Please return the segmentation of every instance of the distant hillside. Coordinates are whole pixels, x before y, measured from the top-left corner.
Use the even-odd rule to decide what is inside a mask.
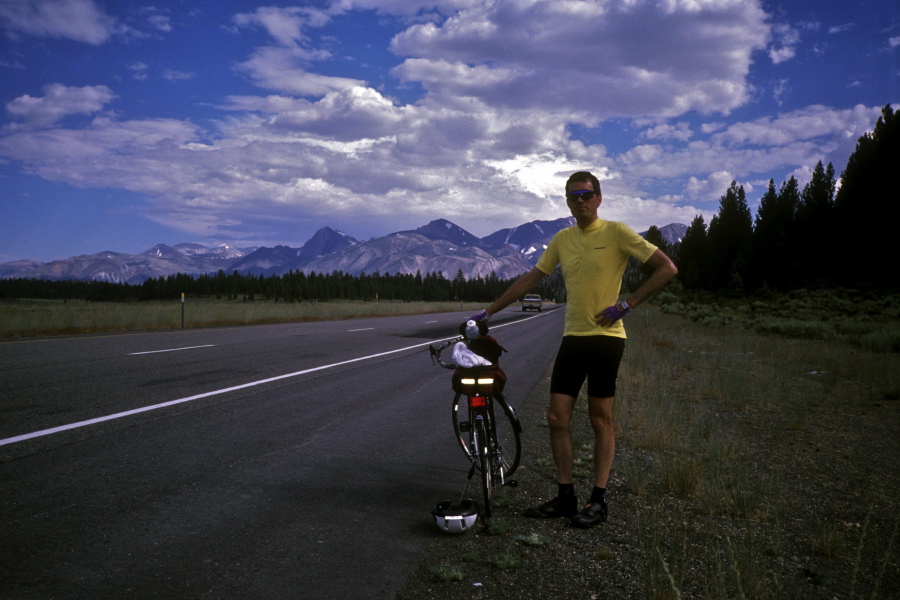
[[[689,226],[678,223],[673,223],[668,225],[658,228],[663,238],[670,245],[681,242]],[[639,233],[642,236],[646,236],[647,230]]]
[[[241,249],[228,244],[209,248],[199,244],[157,245],[137,255],[107,251],[45,263],[25,260],[0,264],[0,278],[32,278],[62,280],[70,279],[104,281],[115,283],[141,283],[149,279],[182,273],[196,276],[220,271],[259,275],[282,275],[292,271],[327,273],[339,271],[352,275],[363,273],[424,274],[438,272],[450,280],[460,272],[467,278],[487,277],[493,273],[502,279],[513,278],[531,269],[555,233],[574,224],[574,219],[567,217],[551,221],[535,221],[512,228],[500,230],[481,239],[446,219],[437,219],[415,230],[398,232],[363,242],[329,227],[322,228],[300,247],[279,246]],[[679,241],[688,227],[681,224],[672,224],[659,228],[666,240]]]
[[[308,273],[312,271],[328,273],[337,270],[354,275],[362,273],[425,273],[440,272],[449,280],[461,271],[466,278],[486,277],[493,273],[502,279],[514,278],[529,270],[531,266],[512,247],[490,248],[479,245],[465,245],[443,239],[432,239],[419,233],[402,232],[371,240],[307,263],[302,270]]]
[[[500,230],[484,238],[483,241],[493,246],[509,245],[516,249],[530,265],[535,265],[552,238],[559,230],[576,225],[573,217],[566,217],[551,221],[535,221],[513,228]]]

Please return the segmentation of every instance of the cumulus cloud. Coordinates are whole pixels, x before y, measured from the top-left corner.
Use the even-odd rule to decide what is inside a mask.
[[[315,229],[338,219],[348,232],[412,228],[440,214],[481,235],[529,220],[555,218],[566,212],[558,191],[568,173],[588,168],[602,178],[606,217],[624,219],[637,228],[693,219],[698,205],[718,199],[733,179],[750,182],[774,168],[795,169],[851,143],[877,119],[878,109],[861,106],[842,111],[819,105],[763,119],[725,122],[724,115],[747,102],[750,55],[766,50],[770,30],[759,4],[742,0],[595,1],[343,0],[323,9],[266,7],[234,17],[238,32],[256,27],[272,38],[235,66],[264,92],[219,100],[220,118],[205,129],[191,122],[171,120],[121,120],[102,111],[116,96],[106,86],[47,86],[42,97],[20,96],[6,105],[16,123],[0,134],[0,156],[41,177],[74,185],[126,189],[150,199],[152,220],[193,234],[271,244],[276,231],[285,236],[311,222]],[[409,20],[391,44],[399,63],[394,71],[403,81],[423,85],[424,95],[405,105],[360,79],[322,75],[315,67],[333,56],[313,43],[312,30],[353,9],[373,9]],[[637,117],[635,146],[615,150],[580,140],[572,133],[572,123],[599,124],[613,116]],[[68,115],[95,115],[82,128],[64,128],[59,121]],[[147,77],[148,64],[137,62],[128,67],[135,78]],[[172,70],[173,80],[189,75]]]
[[[148,17],[148,22],[155,28],[165,33],[170,33],[173,29],[170,17],[166,15],[155,14]]]
[[[128,70],[132,73],[132,78],[139,81],[144,81],[148,79],[148,74],[149,64],[142,62],[137,62],[131,64],[127,66]]]
[[[188,72],[184,72],[172,69],[167,69],[163,71],[163,78],[169,81],[180,81],[192,79],[196,77],[195,73]]]
[[[709,222],[710,213],[691,205],[677,205],[671,202],[628,196],[617,196],[610,198],[605,198],[601,209],[605,219],[624,221],[637,231],[644,231],[652,225],[663,226],[672,223],[680,223],[689,224],[697,214],[703,213]],[[725,187],[717,193],[720,197]]]
[[[9,34],[68,39],[94,45],[105,43],[119,28],[116,20],[108,15],[92,0],[16,0],[0,2],[0,24]]]
[[[43,87],[44,97],[21,96],[7,103],[6,110],[11,117],[29,126],[36,127],[44,127],[51,126],[64,117],[70,115],[86,115],[99,112],[107,104],[116,97],[107,86],[68,87],[61,84],[51,84]]]
[[[696,199],[709,200],[719,197],[730,185],[735,179],[731,172],[725,171],[717,171],[710,174],[708,178],[702,180],[691,175],[686,186],[685,191],[689,197]]]
[[[331,13],[337,14],[354,10],[375,10],[377,14],[403,18],[411,22],[438,22],[463,10],[472,8],[482,4],[484,0],[332,0],[329,5]]]
[[[260,87],[278,92],[303,96],[323,96],[331,92],[365,84],[364,82],[349,78],[326,76],[307,70],[308,62],[308,53],[298,52],[294,49],[277,47],[264,47],[256,50],[249,60],[237,65],[238,71],[246,74]]]
[[[690,126],[687,122],[679,122],[674,124],[664,123],[648,129],[641,133],[641,137],[648,139],[674,140],[685,141],[689,140],[693,135]]]
[[[829,34],[833,34],[842,33],[849,30],[853,29],[855,27],[855,23],[849,23],[841,25],[829,27],[828,32]]]
[[[700,129],[704,134],[709,134],[722,129],[726,127],[725,123],[718,121],[701,124]]]
[[[798,30],[786,24],[776,24],[772,29],[772,34],[774,38],[774,42],[769,49],[769,56],[773,63],[778,64],[796,57],[796,47],[800,40],[800,34]]]
[[[293,48],[300,48],[306,45],[308,38],[303,30],[310,27],[321,27],[330,20],[330,16],[325,11],[310,7],[289,7],[285,8],[273,7],[261,7],[252,13],[242,13],[235,16],[234,21],[239,27],[256,26],[263,28],[281,45]]]
[[[268,124],[273,131],[288,132],[301,131],[308,135],[341,141],[358,140],[391,136],[404,129],[403,122],[412,109],[398,107],[375,90],[363,87],[349,87],[340,91],[327,93],[322,99],[316,102],[284,96],[273,96],[265,98],[251,97],[234,97],[226,109],[258,112],[269,116]]]
[[[724,145],[782,146],[802,140],[808,140],[823,136],[836,136],[856,139],[860,132],[871,126],[877,118],[878,110],[860,105],[849,109],[837,111],[823,105],[814,105],[804,109],[773,117],[766,117],[750,122],[737,123],[728,127],[725,131],[716,134],[715,140]]]
[[[326,76],[312,72],[310,68],[314,62],[329,59],[331,55],[329,51],[311,47],[307,29],[321,27],[329,22],[331,17],[326,11],[310,7],[261,7],[252,13],[240,13],[233,18],[239,28],[256,27],[264,29],[278,45],[258,48],[247,61],[237,65],[237,70],[249,76],[258,86],[279,92],[304,96],[322,96],[332,92],[360,85],[364,82],[348,78]]]
[[[813,164],[840,139],[854,136],[872,125],[878,110],[838,111],[821,108],[784,115],[781,119],[734,124],[676,149],[647,143],[616,155],[572,139],[564,123],[553,116],[492,109],[473,100],[456,110],[430,103],[401,107],[368,88],[352,88],[312,101],[285,96],[231,98],[227,108],[235,115],[220,122],[218,131],[201,131],[191,123],[167,120],[119,122],[108,118],[95,119],[89,128],[20,132],[0,138],[0,156],[11,158],[42,177],[81,186],[112,187],[135,191],[153,199],[152,219],[171,227],[220,239],[271,240],[274,232],[308,223],[327,224],[339,215],[344,229],[366,231],[382,226],[384,232],[420,225],[439,213],[480,235],[532,219],[556,218],[566,210],[557,196],[565,175],[581,168],[595,171],[603,182],[608,218],[623,218],[638,228],[675,221],[688,222],[699,210],[689,204],[716,201],[733,179],[746,182],[775,167]],[[778,138],[779,146],[756,147],[736,132],[751,131],[762,139],[772,136],[758,131],[763,124],[768,131],[795,127],[796,139]],[[670,188],[670,196],[651,193],[650,182],[655,178],[683,182],[681,188]],[[821,124],[814,139],[798,123],[811,124],[811,112]],[[485,219],[484,201],[491,202],[490,218]],[[515,202],[495,202],[496,197],[515,198]]]
[[[774,117],[767,117],[745,122],[739,122],[713,132],[707,138],[694,140],[685,146],[670,150],[658,145],[646,145],[638,146],[618,156],[617,161],[625,169],[636,174],[643,173],[647,176],[666,178],[726,170],[734,176],[746,178],[755,173],[764,173],[777,168],[814,164],[824,156],[834,153],[836,165],[846,160],[860,135],[871,128],[880,113],[880,108],[859,105],[851,109],[837,110],[822,106],[815,106]]]
[[[757,4],[727,0],[700,3],[674,0],[661,4],[647,0],[628,2],[520,2],[503,0],[474,4],[442,22],[416,24],[395,37],[390,48],[407,59],[393,71],[402,80],[420,83],[431,93],[443,97],[476,97],[494,106],[565,111],[587,122],[614,116],[675,116],[691,110],[702,112],[728,112],[747,101],[746,77],[753,52],[763,48],[769,35],[764,13]],[[588,91],[572,92],[572,82],[579,81],[579,89]]]
[[[791,92],[791,88],[789,82],[786,78],[783,78],[778,81],[775,84],[772,91],[772,95],[774,99],[779,106],[783,105],[784,98]]]
[[[329,95],[315,103],[293,98],[235,98],[232,108],[257,109],[257,113],[225,119],[214,137],[187,123],[168,121],[119,122],[99,119],[89,129],[44,131],[40,136],[20,132],[0,139],[0,156],[11,157],[42,177],[81,186],[88,185],[126,189],[154,197],[153,219],[174,227],[226,238],[236,237],[232,227],[247,215],[247,206],[253,206],[253,212],[278,215],[279,224],[341,216],[342,223],[360,219],[360,227],[381,221],[387,226],[416,226],[438,214],[469,221],[489,188],[522,191],[521,178],[529,178],[532,194],[525,190],[515,202],[495,206],[493,222],[478,218],[481,235],[526,217],[541,218],[556,216],[537,193],[549,189],[548,180],[558,185],[558,170],[565,169],[565,160],[545,174],[547,182],[533,172],[519,173],[509,165],[489,165],[486,157],[515,156],[516,149],[548,151],[565,143],[565,127],[551,119],[538,119],[526,126],[513,116],[493,113],[486,109],[451,111],[439,106],[397,107],[371,90],[355,90]],[[368,129],[355,131],[357,137],[328,135],[327,128],[354,131],[349,122],[361,123]],[[323,115],[328,122],[320,123],[316,116]],[[241,231],[244,236],[263,232]]]

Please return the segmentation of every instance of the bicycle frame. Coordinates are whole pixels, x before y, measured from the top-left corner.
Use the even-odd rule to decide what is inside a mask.
[[[440,356],[442,350],[462,340],[462,337],[449,340],[438,347],[430,346],[432,360],[444,368],[457,370],[454,376],[453,424],[459,443],[471,464],[463,496],[476,470],[480,470],[484,497],[482,517],[487,519],[492,513],[493,490],[495,485],[516,485],[515,481],[507,478],[517,469],[521,453],[521,426],[513,408],[499,391],[495,378],[499,367],[495,365],[477,367],[461,368],[454,364],[445,363]],[[503,418],[498,421],[498,406]],[[498,423],[502,428],[503,434],[498,434]]]
[[[490,377],[479,377],[476,372],[472,377],[462,376],[461,381],[463,393],[467,400],[468,414],[468,421],[459,420],[459,414],[457,418],[461,432],[466,431],[471,434],[474,429],[475,435],[484,435],[488,439],[482,440],[472,440],[469,446],[475,454],[471,456],[474,468],[481,454],[489,453],[494,455],[492,462],[497,465],[496,470],[501,479],[501,484],[505,484],[505,471],[497,442],[494,411],[494,379]],[[482,424],[481,430],[483,434],[479,434],[478,422]],[[467,445],[464,439],[459,439],[462,445]],[[454,405],[458,413],[459,404]]]

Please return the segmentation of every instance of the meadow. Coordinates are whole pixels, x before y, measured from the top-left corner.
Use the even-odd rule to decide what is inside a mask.
[[[0,301],[0,338],[16,337],[176,329],[182,327],[182,304],[181,300],[132,302],[70,302],[43,300]],[[444,312],[470,309],[474,312],[482,308],[482,304],[453,302],[411,302],[391,301],[369,302],[342,301],[318,302],[233,301],[199,297],[188,297],[184,304],[184,327],[191,328],[344,319],[411,314]]]
[[[397,598],[490,598],[717,599],[897,599],[900,582],[897,490],[900,485],[900,356],[845,338],[847,331],[823,326],[831,321],[824,312],[808,319],[821,333],[792,338],[752,326],[763,314],[731,307],[717,312],[729,315],[727,323],[692,319],[685,304],[674,311],[642,307],[628,317],[629,342],[620,374],[615,409],[618,445],[609,488],[610,521],[590,531],[570,529],[564,520],[537,521],[521,517],[523,510],[555,494],[555,473],[543,423],[547,389],[546,379],[519,410],[525,429],[524,467],[516,475],[519,487],[504,489],[503,505],[489,526],[461,537],[437,536],[429,554]],[[584,398],[580,398],[574,423],[577,491],[583,498],[592,484],[592,438]],[[821,331],[840,331],[838,338]]]
[[[900,352],[900,294],[868,293],[851,289],[806,290],[798,289],[786,294],[769,294],[740,299],[722,299],[704,295],[676,294],[665,291],[655,298],[655,303],[661,306],[666,314],[680,315],[709,327],[739,326],[756,332],[776,334],[798,339],[820,340],[858,347],[876,352]]]

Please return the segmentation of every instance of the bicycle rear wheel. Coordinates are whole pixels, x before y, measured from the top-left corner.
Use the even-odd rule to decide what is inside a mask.
[[[481,474],[483,497],[483,505],[482,518],[490,518],[492,514],[493,484],[494,469],[493,464],[494,453],[490,437],[487,433],[484,421],[481,419],[477,419],[474,425],[474,434],[472,438],[473,443],[477,449],[480,470]]]
[[[519,465],[521,454],[521,439],[520,434],[521,428],[514,412],[505,400],[494,399],[491,403],[494,428],[496,432],[496,444],[499,451],[500,463],[497,467],[502,467],[504,478],[513,474]],[[468,433],[474,425],[469,412],[468,398],[462,394],[457,394],[453,400],[452,413],[454,431],[458,442],[465,455],[480,469],[481,467],[476,450],[472,446]]]

